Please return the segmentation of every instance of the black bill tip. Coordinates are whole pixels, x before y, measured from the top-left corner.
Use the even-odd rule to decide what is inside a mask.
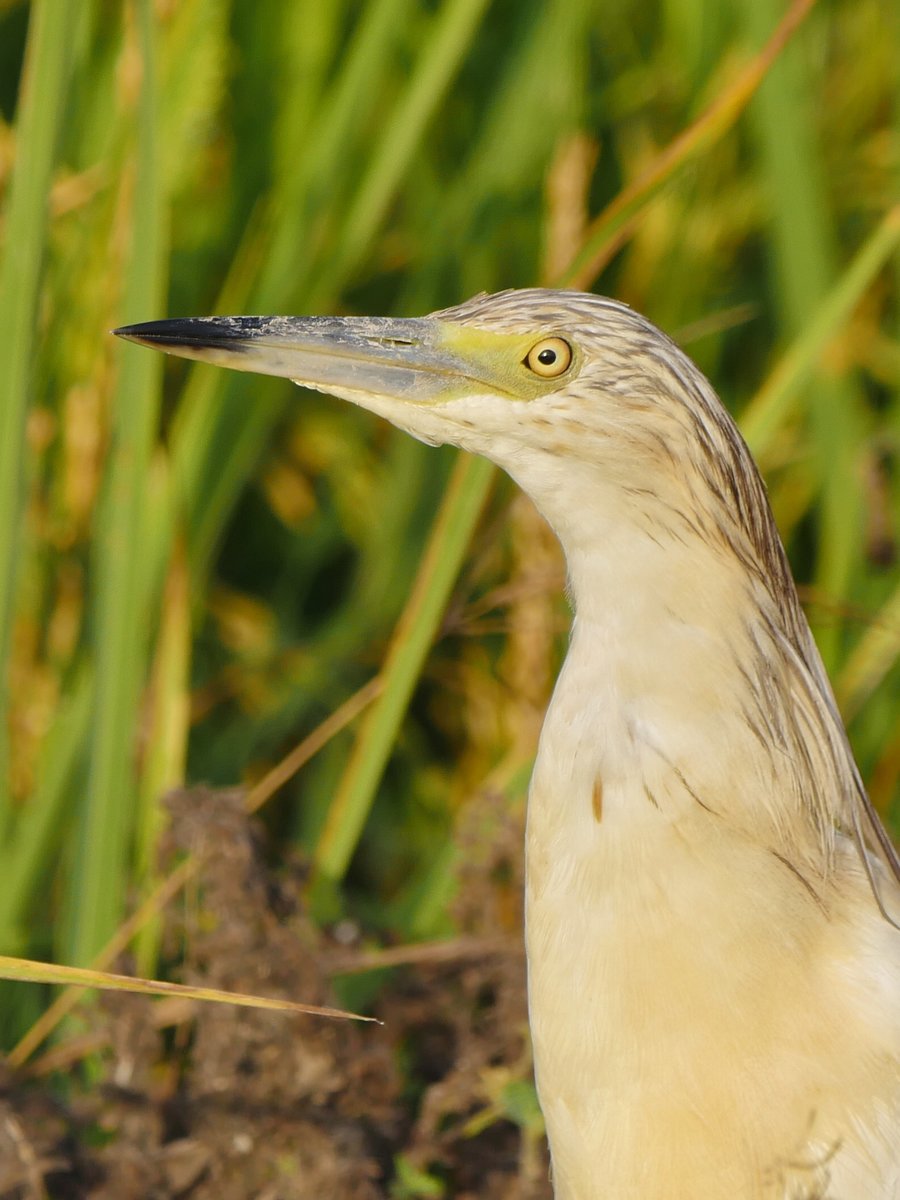
[[[168,319],[123,326],[112,330],[113,334],[127,340],[162,348],[183,346],[212,347],[226,345],[232,350],[241,349],[238,344],[260,336],[265,330],[271,319],[263,317],[241,317],[228,317]]]

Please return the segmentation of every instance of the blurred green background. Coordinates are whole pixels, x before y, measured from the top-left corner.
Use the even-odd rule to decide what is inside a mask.
[[[529,504],[482,465],[418,445],[368,415],[285,383],[172,362],[109,337],[111,327],[157,317],[234,312],[420,314],[488,289],[568,281],[632,303],[683,343],[739,417],[769,483],[773,506],[873,799],[896,833],[900,814],[900,354],[898,313],[900,16],[893,0],[386,0],[79,0],[0,0],[0,679],[0,952],[87,964],[154,883],[165,790],[184,782],[252,783],[388,663],[378,698],[265,805],[273,856],[312,855],[313,902],[323,921],[350,915],[370,936],[401,942],[452,934],[460,823],[490,839],[491,823],[476,817],[488,794],[520,814],[541,713],[564,648],[567,617],[559,552]],[[40,1013],[42,991],[3,984],[0,1036],[10,1046]],[[755,59],[788,11],[798,25],[782,54]],[[137,949],[142,970],[160,971],[153,929],[145,925]]]

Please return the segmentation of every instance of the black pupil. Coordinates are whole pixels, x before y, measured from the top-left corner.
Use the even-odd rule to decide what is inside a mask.
[[[547,366],[553,365],[557,359],[557,353],[554,349],[546,348],[539,352],[538,356],[538,360],[542,365]]]

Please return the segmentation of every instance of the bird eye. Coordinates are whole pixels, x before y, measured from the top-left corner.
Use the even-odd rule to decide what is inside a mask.
[[[525,365],[536,374],[544,378],[556,378],[566,371],[571,363],[573,355],[571,347],[566,341],[559,337],[549,337],[541,340],[532,347],[524,361]]]

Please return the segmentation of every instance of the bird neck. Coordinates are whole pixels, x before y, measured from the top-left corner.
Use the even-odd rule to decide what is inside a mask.
[[[537,773],[579,772],[571,786],[588,794],[601,785],[610,819],[634,820],[636,805],[674,820],[687,811],[714,816],[820,872],[826,871],[843,784],[853,769],[819,661],[793,593],[775,594],[762,564],[753,561],[753,546],[737,526],[729,541],[682,520],[677,479],[666,496],[606,482],[595,467],[569,465],[550,488],[520,477],[557,533],[565,552],[575,615],[570,649],[545,724]],[[824,793],[813,763],[830,762],[835,786]]]

